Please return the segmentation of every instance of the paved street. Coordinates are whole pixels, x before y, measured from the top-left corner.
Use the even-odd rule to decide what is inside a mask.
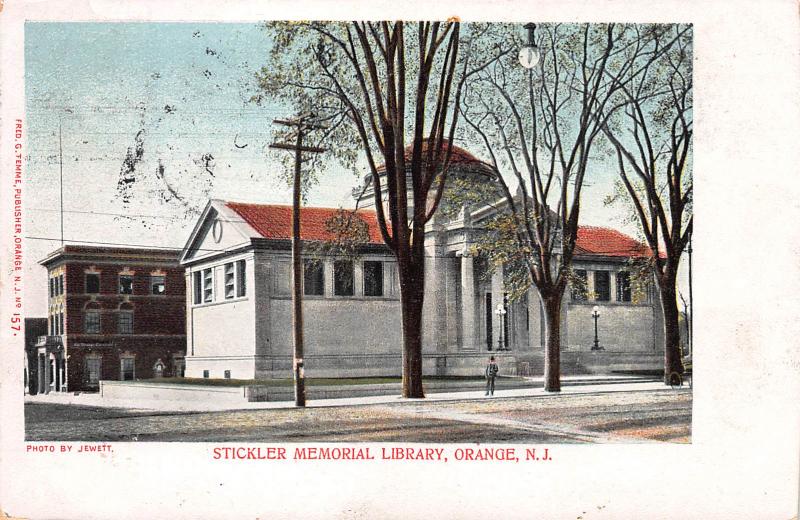
[[[356,406],[341,406],[300,409],[269,409],[211,412],[159,412],[45,403],[26,403],[25,410],[28,441],[217,441],[280,442],[512,442],[527,443],[690,442],[692,394],[688,389],[666,390],[562,395],[543,398],[521,397],[503,397],[441,401],[415,401]]]

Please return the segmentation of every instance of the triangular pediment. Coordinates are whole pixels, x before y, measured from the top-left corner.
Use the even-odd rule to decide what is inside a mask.
[[[197,222],[181,254],[181,263],[191,262],[225,253],[234,250],[249,246],[252,239],[260,235],[220,200],[210,200]]]

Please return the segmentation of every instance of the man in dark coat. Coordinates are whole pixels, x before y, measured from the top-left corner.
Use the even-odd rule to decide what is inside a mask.
[[[485,370],[486,384],[486,396],[493,396],[495,385],[495,379],[499,371],[499,367],[494,357],[495,356],[491,356]]]

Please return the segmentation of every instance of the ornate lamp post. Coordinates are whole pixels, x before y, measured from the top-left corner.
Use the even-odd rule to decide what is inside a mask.
[[[535,67],[538,63],[540,59],[540,51],[535,42],[535,29],[536,25],[533,23],[528,23],[523,26],[528,32],[528,41],[527,45],[521,48],[518,57],[521,65],[524,67],[529,69]]]
[[[504,318],[507,313],[506,309],[504,307],[503,303],[499,303],[495,311],[499,318],[500,326],[500,333],[498,339],[498,351],[503,351],[507,349],[504,342],[505,331],[504,330]]]
[[[599,346],[598,333],[598,319],[600,315],[599,308],[598,306],[594,306],[592,310],[592,316],[594,320],[594,344],[591,350],[604,350],[603,347]]]

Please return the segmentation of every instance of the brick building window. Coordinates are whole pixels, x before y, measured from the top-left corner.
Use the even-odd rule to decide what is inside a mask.
[[[617,273],[617,301],[622,302],[631,302],[631,290],[630,273],[626,271],[622,271]]]
[[[165,276],[152,275],[150,279],[151,295],[165,295]]]
[[[100,291],[100,275],[96,273],[85,273],[85,293],[90,294],[98,294]]]
[[[58,294],[60,295],[64,294],[64,276],[62,273],[58,278]]]
[[[127,357],[122,357],[120,360],[120,380],[125,381],[131,381],[135,379],[135,358],[129,356]]]
[[[101,359],[96,357],[84,358],[84,379],[87,385],[92,386],[98,386],[101,375]]]
[[[84,318],[84,332],[87,334],[101,334],[101,317],[100,312],[95,310],[86,311]]]
[[[339,260],[334,262],[334,294],[338,296],[353,296],[354,292],[353,275],[353,262],[348,260]]]
[[[129,275],[119,275],[119,294],[129,294],[127,295],[133,294],[133,276]]]
[[[383,262],[379,261],[365,261],[363,265],[364,273],[364,296],[383,296]]]
[[[597,301],[610,301],[610,275],[609,271],[594,271],[594,277],[595,285],[594,290]]]
[[[306,259],[304,262],[304,281],[304,295],[311,295],[320,296],[324,295],[324,266],[321,261],[312,259]]]
[[[133,312],[129,311],[120,311],[118,315],[118,334],[133,334]]]

